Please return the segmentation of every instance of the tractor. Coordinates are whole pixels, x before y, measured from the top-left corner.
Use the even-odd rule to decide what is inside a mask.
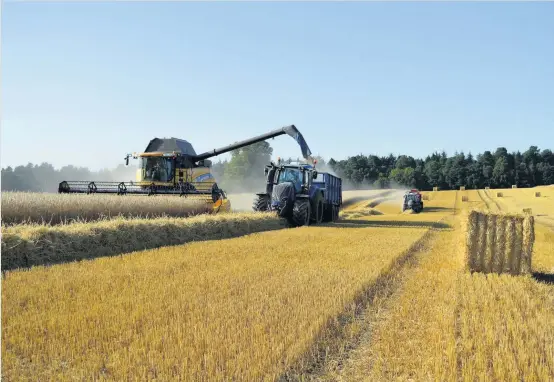
[[[338,220],[340,208],[342,204],[342,179],[325,172],[318,172],[315,167],[317,161],[313,160],[313,165],[299,162],[295,164],[290,161],[286,163],[278,158],[278,163],[271,162],[264,170],[266,177],[266,192],[257,193],[253,206],[253,211],[273,211],[287,222],[290,227],[296,227],[313,224],[319,224],[323,222],[334,222]]]
[[[418,213],[422,211],[423,207],[423,202],[421,193],[416,189],[412,189],[406,192],[403,196],[402,212],[406,211],[411,209],[413,212]]]

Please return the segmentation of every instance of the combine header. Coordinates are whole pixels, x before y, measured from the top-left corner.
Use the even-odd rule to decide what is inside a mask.
[[[151,140],[143,153],[127,154],[124,158],[128,166],[130,157],[139,160],[136,176],[136,181],[124,182],[94,181],[63,181],[59,184],[58,193],[76,193],[93,194],[98,193],[124,195],[153,195],[158,194],[199,197],[212,204],[214,211],[227,211],[231,208],[229,201],[224,191],[220,189],[210,171],[211,165],[209,158],[284,134],[288,134],[297,141],[305,158],[311,157],[311,153],[302,135],[293,124],[267,133],[220,148],[197,154],[191,144],[185,140],[174,138],[165,139],[155,138]]]

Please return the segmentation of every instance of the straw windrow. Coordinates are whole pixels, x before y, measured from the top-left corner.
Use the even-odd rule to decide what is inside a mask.
[[[2,239],[1,267],[3,271],[18,268],[52,264],[116,255],[141,250],[188,243],[194,241],[224,239],[262,231],[282,228],[282,224],[276,215],[266,213],[236,213],[220,215],[203,215],[187,218],[129,219],[122,218],[88,223],[77,223],[55,226],[33,225],[23,225],[3,228]]]

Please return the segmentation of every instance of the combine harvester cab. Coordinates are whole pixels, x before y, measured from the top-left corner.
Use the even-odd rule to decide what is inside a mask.
[[[67,193],[133,195],[175,195],[202,199],[212,206],[214,212],[230,211],[230,202],[225,193],[218,185],[210,170],[211,164],[209,158],[284,134],[288,134],[295,139],[300,146],[304,156],[310,156],[309,149],[302,135],[293,124],[246,140],[200,154],[196,154],[192,144],[185,140],[174,138],[155,138],[151,140],[143,153],[126,154],[125,161],[128,166],[130,157],[139,160],[135,181],[123,182],[95,181],[63,181],[59,184],[58,193]]]
[[[333,222],[338,220],[340,208],[342,204],[342,179],[328,173],[319,173],[315,168],[316,160],[313,165],[305,163],[285,164],[279,159],[278,164],[272,163],[266,167],[265,172],[267,176],[266,188],[265,192],[258,193],[253,205],[253,211],[274,211],[280,217],[286,220],[290,226],[295,227],[312,224],[319,224],[323,222]]]
[[[421,193],[416,189],[412,189],[408,191],[403,195],[402,212],[404,212],[407,210],[411,210],[416,213],[422,212],[424,203],[423,202]]]

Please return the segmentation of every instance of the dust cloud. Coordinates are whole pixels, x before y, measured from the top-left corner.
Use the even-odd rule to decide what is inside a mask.
[[[236,193],[234,194],[228,194],[227,196],[231,203],[231,211],[241,212],[252,211],[253,203],[256,197],[255,193]]]

